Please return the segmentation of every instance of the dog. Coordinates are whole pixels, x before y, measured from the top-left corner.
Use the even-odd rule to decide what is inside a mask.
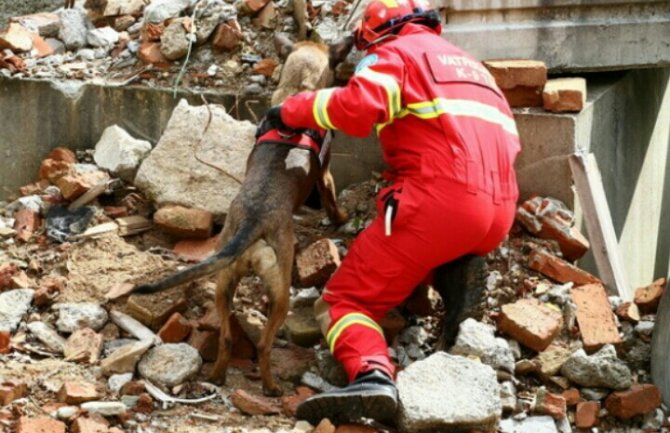
[[[289,294],[294,256],[293,214],[303,203],[316,185],[326,212],[332,222],[338,226],[347,220],[347,212],[337,206],[335,187],[329,168],[330,152],[323,154],[321,163],[317,154],[311,150],[279,143],[270,142],[256,145],[248,158],[246,172],[238,194],[232,201],[220,239],[220,248],[215,255],[197,264],[155,283],[143,285],[134,290],[140,293],[152,293],[173,287],[218,272],[215,303],[221,323],[219,351],[210,379],[217,383],[225,383],[227,366],[231,357],[232,342],[229,323],[229,317],[235,289],[241,278],[251,270],[263,280],[270,299],[268,321],[257,344],[258,355],[264,395],[281,396],[281,390],[272,376],[270,354],[275,335],[284,321],[289,309]],[[347,38],[329,47],[307,41],[295,43],[280,35],[274,38],[280,55],[287,55],[278,86],[272,97],[272,103],[277,104],[289,95],[301,90],[311,90],[328,86],[334,81],[334,67],[344,59],[353,46],[353,38]]]

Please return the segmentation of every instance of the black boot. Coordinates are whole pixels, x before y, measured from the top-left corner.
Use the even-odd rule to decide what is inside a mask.
[[[335,425],[357,421],[363,418],[369,418],[381,423],[393,420],[397,409],[398,395],[394,382],[390,377],[381,371],[375,369],[361,374],[351,383],[345,387],[313,396],[301,403],[297,410],[297,418],[307,421],[316,426],[322,419],[327,418]]]

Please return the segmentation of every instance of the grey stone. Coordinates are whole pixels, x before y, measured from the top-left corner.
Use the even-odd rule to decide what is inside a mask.
[[[105,342],[103,348],[103,352],[102,354],[105,358],[118,349],[124,346],[135,343],[139,340],[128,338],[120,338],[122,339],[117,339]]]
[[[79,329],[88,328],[98,331],[108,322],[108,312],[97,303],[66,303],[55,305],[53,308],[59,311],[59,317],[56,326],[60,332],[71,333]]]
[[[119,33],[111,27],[107,26],[108,27],[97,28],[89,30],[87,34],[87,40],[89,45],[93,47],[102,47],[109,48],[114,46],[119,40]]]
[[[151,23],[161,23],[170,18],[176,18],[189,7],[196,3],[194,0],[153,0],[145,9],[144,14],[145,20]]]
[[[131,136],[122,128],[117,125],[112,125],[105,129],[100,139],[95,147],[94,159],[97,165],[102,168],[107,170],[125,180],[131,182],[134,178],[137,169],[144,158],[148,155],[151,150],[151,145],[148,141],[136,139]]]
[[[420,326],[411,326],[404,329],[401,333],[399,338],[399,342],[406,345],[414,344],[420,346],[426,343],[429,337],[428,333],[424,327]]]
[[[314,287],[308,287],[310,288],[299,289],[295,289],[295,294],[291,298],[290,302],[291,308],[312,307],[320,295],[319,291]]]
[[[106,417],[122,415],[126,412],[127,408],[122,402],[106,401],[91,401],[80,404],[81,409],[89,412],[90,413],[96,413]]]
[[[263,88],[260,84],[256,83],[252,83],[244,87],[244,94],[247,95],[258,95],[262,93],[263,93]]]
[[[251,122],[234,120],[222,106],[210,104],[212,119],[206,134],[202,137],[209,115],[207,107],[192,107],[183,99],[175,109],[164,133],[158,144],[141,165],[134,183],[151,199],[159,205],[169,203],[204,209],[219,217],[226,214],[232,200],[239,190],[239,184],[216,169],[202,164],[193,154],[197,151],[199,158],[226,171],[240,180],[244,178],[245,162],[253,146],[256,127]]]
[[[510,419],[506,419],[500,422],[499,429],[500,433],[556,433],[558,432],[553,418],[546,416],[533,416],[535,417],[530,417],[520,420]]]
[[[58,407],[56,414],[57,418],[61,419],[62,420],[70,420],[73,416],[77,414],[80,410],[78,406],[64,406],[59,408]]]
[[[66,9],[59,12],[60,19],[61,19],[58,37],[64,44],[67,49],[73,51],[86,46],[87,42],[88,29],[91,25],[83,11],[75,8],[76,9]]]
[[[172,21],[165,29],[161,37],[160,51],[168,60],[178,60],[186,56],[189,48],[189,35],[184,26],[186,18],[180,18]]]
[[[397,383],[400,401],[399,416],[399,425],[401,430],[407,432],[462,430],[466,431],[479,429],[486,430],[493,428],[497,423],[502,411],[500,391],[495,372],[491,367],[459,356],[450,355],[443,352],[438,352],[423,360],[415,362],[398,374]]]
[[[606,345],[599,351],[592,356],[588,356],[583,349],[576,351],[572,355],[563,365],[561,369],[562,375],[577,384],[587,387],[599,387],[618,390],[628,389],[632,384],[632,375],[630,370],[623,361],[618,359],[614,346],[610,345]]]
[[[91,9],[97,15],[103,17],[108,17],[124,15],[138,15],[146,4],[150,2],[150,0],[107,0],[103,2],[96,2],[101,5],[98,7],[92,6]]]
[[[326,392],[337,389],[337,387],[329,383],[321,377],[311,372],[305,372],[300,379],[302,384],[321,392]]]
[[[317,367],[320,375],[324,380],[336,386],[342,387],[348,385],[348,377],[346,372],[342,366],[333,356],[330,351],[326,349],[327,350],[318,350],[315,355],[317,363]]]
[[[582,388],[581,391],[582,396],[587,400],[592,401],[599,401],[603,399],[610,393],[610,389],[596,388]]]
[[[651,362],[651,344],[645,342],[637,338],[630,348],[622,355],[624,360],[632,370],[648,370]]]
[[[34,294],[34,290],[30,289],[16,289],[0,293],[0,330],[4,329],[12,332],[16,331],[18,325],[22,318],[28,311],[32,303]]]
[[[651,337],[653,333],[654,329],[655,323],[651,321],[645,321],[643,320],[638,323],[634,328],[636,333],[641,336],[647,337]]]
[[[199,370],[202,365],[202,360],[197,350],[191,346],[185,343],[180,343],[176,344],[164,344],[154,348],[147,353],[140,362],[138,368],[140,375],[149,380],[155,384],[170,387],[183,383],[195,375]]]
[[[28,323],[27,326],[30,332],[39,340],[51,351],[58,353],[64,353],[65,339],[59,335],[57,331],[45,323],[40,321]]]
[[[495,369],[502,369],[509,372],[513,372],[515,364],[514,360],[514,356],[506,340],[495,336],[495,327],[479,322],[471,318],[469,318],[461,323],[455,345],[451,349],[452,354],[467,356],[475,356],[480,358],[483,363],[489,365]]]
[[[207,0],[201,2],[196,11],[196,35],[198,44],[204,43],[211,35],[219,23],[229,21],[237,16],[237,11],[234,6],[226,3],[222,0]]]
[[[284,326],[285,332],[289,340],[295,344],[304,347],[310,347],[318,343],[322,336],[321,330],[311,307],[296,308],[288,314],[285,321]]]
[[[93,49],[89,48],[82,48],[77,51],[76,56],[76,57],[81,59],[85,61],[91,61],[95,59],[95,52]]]
[[[134,372],[135,367],[141,358],[154,343],[150,339],[129,344],[124,345],[113,352],[101,362],[100,366],[103,373],[107,375],[130,373]]]
[[[108,382],[108,387],[113,393],[117,394],[125,384],[129,383],[133,378],[133,372],[128,372],[130,373],[116,374],[109,377]]]
[[[504,412],[513,412],[516,408],[517,401],[516,390],[514,383],[510,381],[507,381],[500,384],[501,392],[500,392],[502,408]]]

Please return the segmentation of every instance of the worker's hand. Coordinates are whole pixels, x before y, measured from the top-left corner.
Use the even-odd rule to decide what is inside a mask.
[[[256,134],[256,138],[261,136],[270,130],[275,129],[286,131],[291,131],[291,128],[287,127],[283,122],[281,118],[281,105],[277,105],[272,107],[266,112],[259,125]]]

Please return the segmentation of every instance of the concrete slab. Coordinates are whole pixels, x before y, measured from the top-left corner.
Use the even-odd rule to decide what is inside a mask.
[[[434,0],[437,5],[445,8],[445,26],[444,37],[481,59],[498,59],[521,58],[544,60],[552,71],[576,71],[617,70],[670,64],[670,2],[663,0],[593,0],[586,2],[582,0]]]

